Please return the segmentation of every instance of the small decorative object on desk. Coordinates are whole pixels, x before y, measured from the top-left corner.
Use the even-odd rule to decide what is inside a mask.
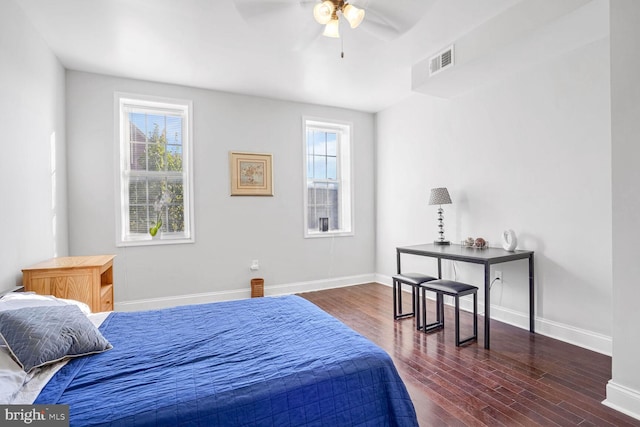
[[[484,238],[481,237],[477,238],[469,237],[465,240],[461,241],[461,245],[465,247],[481,249],[485,249],[489,248],[489,242],[484,239]]]
[[[516,235],[514,231],[510,229],[503,232],[502,239],[502,245],[505,250],[510,252],[514,252],[517,246],[517,239]]]

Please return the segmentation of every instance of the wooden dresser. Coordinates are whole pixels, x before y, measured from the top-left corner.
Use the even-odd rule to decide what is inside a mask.
[[[51,295],[62,298],[78,300],[85,303],[91,308],[92,312],[113,311],[113,263],[114,255],[100,255],[98,256],[83,256],[54,258],[23,269],[23,283],[25,290],[44,295]]]

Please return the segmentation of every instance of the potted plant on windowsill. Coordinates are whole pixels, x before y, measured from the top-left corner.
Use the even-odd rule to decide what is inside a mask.
[[[149,233],[152,237],[152,239],[160,238],[161,234],[159,232],[162,226],[162,217],[161,219],[163,209],[167,207],[171,200],[171,196],[169,192],[165,191],[157,198],[154,204],[154,210],[156,213],[156,220],[154,224],[149,228]]]

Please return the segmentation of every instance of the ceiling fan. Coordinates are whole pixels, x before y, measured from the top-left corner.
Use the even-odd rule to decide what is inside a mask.
[[[364,19],[365,11],[356,7],[349,3],[345,3],[344,0],[325,0],[320,3],[317,3],[313,10],[313,14],[316,21],[320,24],[326,25],[323,35],[328,37],[339,38],[339,22],[338,11],[342,14],[349,23],[351,28],[354,29],[358,27]]]
[[[353,28],[358,28],[377,39],[384,41],[390,41],[405,33],[419,21],[427,10],[435,2],[431,0],[275,0],[234,0],[236,8],[245,21],[251,24],[263,24],[267,21],[272,22],[277,22],[280,27],[297,27],[300,33],[313,31],[313,37],[322,34],[328,37],[339,37],[340,16]],[[315,22],[325,25],[324,31],[317,30],[309,25],[309,18],[315,18]],[[305,37],[302,33],[297,37]]]

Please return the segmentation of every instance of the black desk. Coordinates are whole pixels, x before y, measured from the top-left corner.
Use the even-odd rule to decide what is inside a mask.
[[[446,245],[423,244],[396,248],[397,254],[397,273],[401,274],[401,253],[436,258],[438,262],[438,278],[442,278],[441,259],[447,259],[484,265],[484,304],[485,308],[484,323],[484,348],[490,349],[490,283],[490,265],[522,259],[529,259],[529,329],[533,334],[535,321],[534,310],[534,251],[517,250],[512,253],[499,248],[478,249],[455,244]]]

